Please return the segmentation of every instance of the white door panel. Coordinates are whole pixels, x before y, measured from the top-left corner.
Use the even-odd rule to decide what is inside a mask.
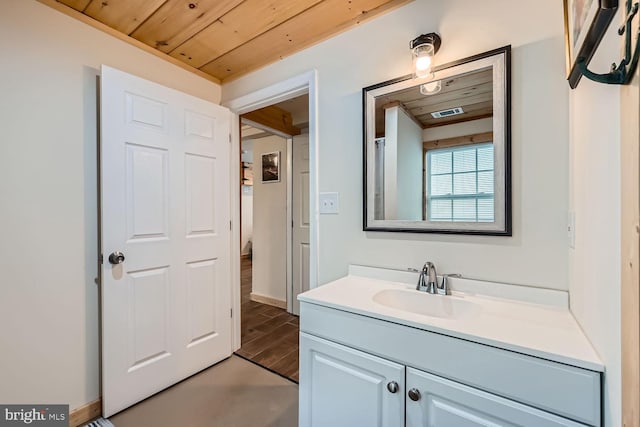
[[[309,281],[310,277],[309,265],[310,261],[310,203],[309,194],[310,190],[309,169],[309,146],[308,133],[293,138],[292,174],[293,180],[292,191],[293,219],[292,247],[293,283],[293,313],[299,315],[300,310],[297,295],[302,292],[310,289]]]
[[[300,413],[299,426],[304,427],[353,427],[358,426],[398,427],[404,425],[404,385],[405,367],[401,365],[303,333],[300,333]],[[392,393],[386,386],[394,381],[398,388]]]
[[[101,119],[102,252],[103,378],[103,410],[107,417],[230,355],[230,276],[229,111],[222,107],[104,66],[102,72]],[[108,255],[115,251],[123,251],[125,262],[117,265],[109,264]]]

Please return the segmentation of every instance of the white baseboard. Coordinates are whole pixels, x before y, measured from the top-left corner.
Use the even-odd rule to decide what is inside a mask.
[[[269,305],[284,309],[288,308],[287,307],[286,301],[258,294],[251,292],[250,295],[250,300],[252,301]]]

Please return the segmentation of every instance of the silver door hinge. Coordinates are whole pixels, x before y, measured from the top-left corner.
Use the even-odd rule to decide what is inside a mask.
[[[230,132],[229,134],[229,143],[233,142],[232,141],[232,136]]]
[[[230,317],[233,318],[233,308],[231,308],[230,311]]]
[[[232,228],[232,221],[230,221],[230,230],[234,230]]]

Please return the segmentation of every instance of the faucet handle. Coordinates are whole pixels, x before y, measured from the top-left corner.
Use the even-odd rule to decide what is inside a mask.
[[[425,290],[427,285],[425,279],[425,275],[424,270],[422,270],[419,275],[418,281],[416,286],[416,290],[421,291]]]
[[[416,290],[421,291],[425,291],[427,290],[428,282],[426,276],[428,276],[428,265],[432,263],[426,262],[420,270],[415,270],[416,272],[419,271],[419,276],[416,288]]]
[[[455,278],[460,278],[463,276],[460,274],[452,273],[454,274],[443,274],[442,277],[442,281],[440,287],[439,285],[437,291],[438,295],[450,295],[451,291],[448,282],[448,278],[452,277]]]

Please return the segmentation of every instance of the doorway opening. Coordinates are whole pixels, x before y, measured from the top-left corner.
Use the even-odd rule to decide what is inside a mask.
[[[298,365],[299,305],[296,296],[309,288],[310,242],[309,119],[309,95],[305,94],[240,115],[241,181],[240,199],[241,211],[240,243],[241,259],[241,347],[236,353],[294,381],[298,381]]]

